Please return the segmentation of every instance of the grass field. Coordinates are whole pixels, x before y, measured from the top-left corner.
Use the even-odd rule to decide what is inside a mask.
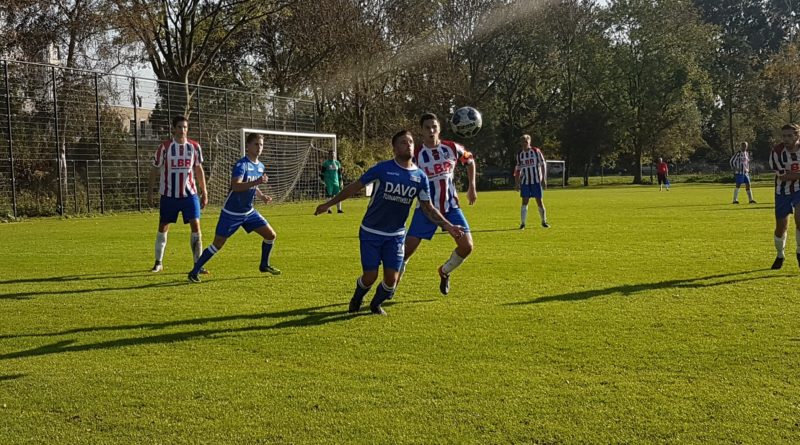
[[[800,443],[800,270],[794,258],[795,236],[790,232],[784,271],[767,270],[774,259],[772,193],[766,186],[755,189],[759,205],[730,205],[731,185],[677,185],[668,194],[647,186],[552,190],[545,194],[551,229],[539,229],[533,205],[528,230],[518,231],[519,200],[513,192],[482,193],[476,206],[464,209],[474,231],[476,251],[453,276],[451,295],[440,297],[435,269],[449,254],[454,244],[445,234],[421,246],[393,303],[385,304],[389,317],[351,316],[345,313],[359,269],[357,230],[366,200],[345,202],[346,214],[311,216],[315,202],[260,208],[279,233],[272,261],[284,275],[263,277],[257,270],[260,251],[257,235],[236,234],[208,266],[213,274],[197,286],[185,282],[190,263],[188,226],[172,226],[162,274],[149,274],[157,214],[130,214],[67,220],[45,219],[0,225],[3,252],[0,273],[0,434],[1,444],[444,443]],[[204,218],[205,244],[210,242],[218,211],[209,210]]]

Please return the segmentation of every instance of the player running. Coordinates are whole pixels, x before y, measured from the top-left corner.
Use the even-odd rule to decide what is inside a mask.
[[[265,173],[265,165],[257,159],[262,153],[264,144],[263,135],[255,133],[249,133],[246,139],[246,156],[239,160],[233,167],[230,190],[220,214],[213,243],[206,248],[188,275],[189,282],[200,283],[199,274],[203,267],[224,245],[228,238],[233,235],[240,226],[248,233],[254,231],[263,237],[261,248],[262,253],[259,270],[274,275],[280,275],[282,271],[270,265],[270,258],[276,236],[276,232],[262,215],[254,208],[253,203],[256,196],[266,203],[271,202],[272,198],[264,194],[258,189],[259,185],[267,183],[268,177]]]
[[[148,192],[148,201],[152,207],[154,203],[153,190],[156,178],[159,177],[159,190],[160,194],[158,230],[155,243],[155,263],[150,272],[160,272],[163,268],[162,263],[170,224],[177,222],[178,213],[182,213],[184,224],[189,224],[191,229],[190,244],[195,262],[199,258],[202,248],[200,221],[201,209],[205,207],[208,201],[204,171],[202,165],[203,159],[200,144],[188,138],[188,120],[183,116],[176,116],[172,122],[173,139],[162,142],[154,154]],[[201,273],[207,273],[204,269]]]
[[[800,264],[800,212],[795,212],[795,208],[800,204],[800,126],[793,124],[787,124],[782,127],[781,131],[782,143],[775,146],[770,155],[770,166],[776,172],[775,185],[775,216],[776,222],[774,236],[774,242],[777,253],[776,258],[771,267],[774,271],[781,268],[785,258],[785,248],[790,214],[794,213],[798,246],[796,251],[799,266]]]
[[[466,235],[461,228],[450,223],[431,203],[428,179],[421,169],[412,162],[414,151],[413,137],[408,130],[403,130],[392,136],[393,159],[381,162],[372,167],[356,181],[350,184],[334,197],[316,208],[314,215],[324,213],[333,205],[353,196],[368,184],[374,182],[373,193],[361,224],[359,235],[362,269],[362,275],[358,278],[353,296],[349,304],[349,313],[359,312],[364,297],[377,279],[379,265],[383,263],[383,279],[370,304],[372,314],[387,315],[380,305],[392,296],[399,276],[399,269],[403,261],[405,230],[405,223],[414,199],[418,200],[421,210],[433,224],[440,226],[458,241]]]
[[[516,165],[514,173],[517,191],[519,189],[522,200],[521,211],[521,223],[519,229],[524,230],[526,226],[526,222],[528,210],[528,205],[530,197],[534,197],[536,201],[541,221],[542,227],[546,228],[550,227],[546,218],[546,210],[543,204],[543,189],[547,189],[546,178],[546,162],[540,149],[536,147],[531,147],[531,136],[525,133],[520,139],[522,150],[516,157]]]

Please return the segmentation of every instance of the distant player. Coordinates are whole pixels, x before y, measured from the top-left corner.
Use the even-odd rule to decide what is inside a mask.
[[[403,262],[405,223],[415,197],[423,212],[432,221],[446,230],[457,240],[465,236],[460,227],[451,225],[431,203],[428,178],[412,161],[414,154],[414,142],[410,132],[404,129],[392,137],[394,159],[381,162],[372,167],[356,181],[350,184],[334,197],[316,208],[315,215],[326,212],[330,207],[356,194],[367,184],[374,183],[373,193],[359,231],[362,272],[356,283],[355,291],[349,305],[349,313],[359,312],[364,297],[377,279],[379,265],[383,263],[383,279],[370,304],[372,314],[387,315],[380,305],[392,296],[399,276],[399,268]]]
[[[749,168],[750,156],[747,150],[748,146],[747,142],[742,142],[740,145],[740,150],[731,157],[730,164],[734,172],[736,182],[733,198],[733,204],[739,204],[738,199],[738,195],[740,187],[744,183],[750,204],[755,204],[756,202],[753,197],[749,175]]]
[[[448,294],[450,287],[450,275],[473,251],[473,241],[469,231],[469,226],[459,206],[459,202],[453,178],[456,165],[466,165],[469,185],[467,195],[470,206],[477,200],[476,183],[476,168],[472,154],[461,145],[451,141],[440,140],[441,123],[435,114],[427,113],[421,116],[420,122],[423,138],[423,142],[415,156],[416,163],[428,176],[431,193],[431,202],[447,220],[463,228],[465,235],[456,239],[456,248],[445,263],[437,269],[440,279],[440,292],[444,295]],[[405,243],[405,255],[400,274],[402,275],[410,258],[416,251],[423,239],[431,240],[437,229],[437,224],[429,219],[427,215],[420,207],[414,213]]]
[[[516,188],[520,191],[520,195],[522,199],[521,212],[521,219],[520,230],[525,229],[528,210],[528,204],[531,197],[535,198],[541,220],[542,227],[546,228],[550,227],[546,219],[546,210],[543,204],[543,189],[546,189],[546,162],[540,149],[530,145],[531,139],[530,135],[526,134],[519,139],[523,150],[518,153],[514,175],[515,176]]]
[[[276,237],[276,233],[266,220],[253,206],[254,198],[258,197],[265,203],[269,203],[273,199],[258,190],[259,185],[267,183],[268,177],[265,173],[264,164],[257,159],[262,154],[264,144],[263,135],[255,133],[249,133],[246,139],[246,156],[237,161],[233,168],[229,192],[219,218],[213,243],[206,248],[188,275],[189,282],[200,283],[199,274],[203,267],[224,245],[228,238],[233,235],[241,226],[247,233],[254,231],[262,236],[260,270],[278,276],[282,271],[270,265],[270,257]]]
[[[798,261],[800,265],[800,212],[796,212],[795,208],[800,204],[800,126],[793,124],[787,124],[782,127],[781,132],[782,142],[774,147],[770,156],[770,166],[776,172],[775,185],[775,215],[776,223],[774,235],[774,242],[777,253],[776,259],[770,268],[776,270],[782,267],[785,257],[785,248],[790,214],[794,213],[798,246],[796,251]]]
[[[342,179],[343,170],[340,162],[336,158],[335,152],[331,152],[328,159],[322,163],[320,168],[322,173],[322,178],[326,188],[326,197],[331,198],[340,192],[343,184]],[[337,203],[337,213],[343,213],[341,202]],[[331,213],[330,208],[327,213]]]
[[[670,189],[670,183],[668,177],[669,170],[668,165],[662,158],[658,158],[657,175],[659,187],[659,191],[662,191],[662,187],[665,187],[668,192]]]
[[[188,120],[183,116],[176,116],[172,122],[173,139],[162,142],[154,154],[148,192],[148,200],[151,206],[154,205],[153,190],[156,178],[158,178],[160,197],[158,230],[155,243],[155,262],[151,272],[160,272],[163,268],[162,262],[167,240],[167,234],[171,223],[177,222],[178,213],[182,214],[184,224],[189,224],[191,229],[190,245],[195,262],[199,258],[202,248],[200,221],[201,209],[205,207],[208,201],[204,171],[202,165],[203,159],[200,144],[188,138]],[[204,269],[201,273],[207,273]]]

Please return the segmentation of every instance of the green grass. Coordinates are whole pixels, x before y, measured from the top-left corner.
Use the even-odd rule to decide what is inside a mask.
[[[767,270],[774,256],[772,198],[769,187],[756,188],[757,205],[730,205],[731,185],[678,185],[669,193],[646,187],[550,190],[545,195],[551,229],[540,229],[533,204],[528,230],[518,231],[519,200],[513,192],[482,193],[476,206],[464,209],[474,231],[476,251],[453,276],[451,296],[440,297],[435,269],[449,254],[454,242],[440,234],[419,248],[394,303],[385,305],[390,317],[347,316],[346,305],[360,271],[357,232],[366,201],[345,202],[345,215],[310,216],[314,203],[261,208],[279,234],[272,260],[283,276],[262,276],[257,271],[260,248],[256,235],[236,234],[208,266],[213,274],[197,286],[185,282],[190,263],[187,226],[172,226],[163,273],[150,275],[156,214],[133,214],[0,224],[3,249],[0,294],[0,444],[393,443],[800,443],[800,271],[792,255],[795,237],[790,235],[788,260],[783,271]],[[204,218],[205,244],[210,241],[218,211],[209,210]]]

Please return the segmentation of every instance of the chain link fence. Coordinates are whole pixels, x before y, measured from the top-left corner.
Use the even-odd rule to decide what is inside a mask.
[[[207,165],[212,165],[216,152],[225,148],[214,146],[215,135],[221,131],[244,127],[291,131],[316,131],[315,105],[312,101],[278,97],[258,93],[184,84],[0,59],[0,217],[41,216],[96,213],[110,211],[139,210],[146,208],[151,157],[160,141],[171,137],[170,122],[175,115],[186,115],[190,121],[189,136],[201,144]]]

